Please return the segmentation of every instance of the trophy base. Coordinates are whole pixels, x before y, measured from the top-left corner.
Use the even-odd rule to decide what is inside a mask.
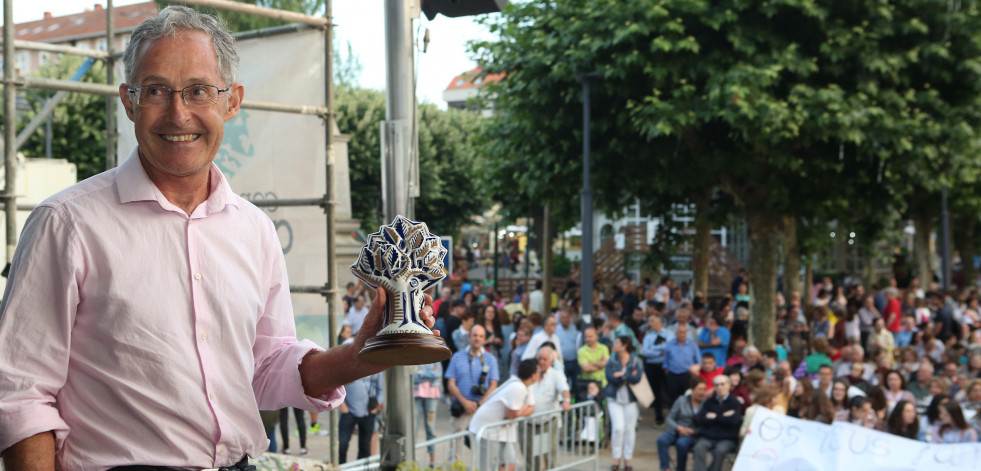
[[[390,365],[414,365],[429,364],[449,359],[453,354],[441,337],[431,334],[392,334],[372,337],[368,340],[359,354],[359,360],[371,363]]]

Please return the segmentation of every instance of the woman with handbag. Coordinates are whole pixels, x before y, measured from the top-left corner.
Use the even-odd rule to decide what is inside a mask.
[[[619,471],[621,461],[625,461],[624,471],[632,471],[632,457],[635,443],[637,422],[639,414],[639,409],[636,396],[629,386],[640,383],[644,370],[642,362],[638,356],[634,354],[635,349],[630,338],[622,335],[616,339],[613,345],[613,353],[606,366],[606,373],[608,384],[604,390],[610,414],[612,430],[612,454],[614,462],[611,467],[611,471]]]

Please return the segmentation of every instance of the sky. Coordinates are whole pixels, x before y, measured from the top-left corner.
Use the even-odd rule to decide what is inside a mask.
[[[493,36],[471,18],[448,18],[441,15],[431,22],[422,14],[421,19],[416,22],[419,38],[427,27],[430,31],[430,42],[426,53],[417,52],[416,59],[418,76],[417,83],[417,97],[421,103],[435,103],[441,108],[446,108],[441,94],[454,77],[477,66],[470,58],[466,44],[468,40],[489,39]],[[385,46],[383,0],[334,0],[335,40],[345,52],[349,42],[363,69],[360,80],[362,86],[381,90],[385,89]],[[14,0],[13,9],[16,23],[42,19],[45,11],[50,11],[55,17],[78,13],[97,4],[106,5],[106,0]],[[114,0],[115,7],[142,2],[146,0]]]

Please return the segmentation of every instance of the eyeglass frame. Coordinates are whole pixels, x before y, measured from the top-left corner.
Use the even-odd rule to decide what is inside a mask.
[[[195,84],[179,89],[175,89],[162,85],[142,85],[134,87],[128,87],[127,92],[135,95],[134,105],[145,108],[156,108],[152,106],[141,104],[139,90],[145,87],[156,87],[164,89],[168,91],[168,99],[167,104],[161,107],[169,106],[172,102],[173,94],[179,92],[185,105],[190,107],[201,108],[217,104],[219,98],[221,93],[230,91],[231,86],[222,89],[217,86],[208,84]],[[206,105],[196,105],[189,103],[183,91],[195,87],[214,87],[217,91],[217,96],[214,102]]]

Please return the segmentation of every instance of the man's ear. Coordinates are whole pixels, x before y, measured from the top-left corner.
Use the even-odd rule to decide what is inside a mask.
[[[127,116],[130,120],[135,122],[134,104],[129,93],[129,86],[124,83],[119,86],[119,95],[122,103],[126,111]]]
[[[238,114],[241,104],[244,99],[244,86],[240,83],[235,83],[229,87],[228,93],[227,106],[225,111],[224,109],[224,119],[226,122],[234,118]]]

